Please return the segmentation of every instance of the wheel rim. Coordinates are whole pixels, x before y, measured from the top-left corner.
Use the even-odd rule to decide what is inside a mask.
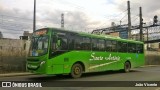
[[[125,66],[126,71],[129,71],[130,69],[130,64],[127,62]]]
[[[74,78],[78,78],[81,77],[83,69],[81,65],[82,64],[77,64],[79,63],[75,64],[72,66],[71,76]]]
[[[79,68],[78,66],[74,68],[74,73],[75,75],[79,75],[81,72],[80,66]]]

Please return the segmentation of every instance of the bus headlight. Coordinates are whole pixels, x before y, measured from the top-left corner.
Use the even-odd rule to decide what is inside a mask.
[[[42,61],[40,64],[41,67],[44,63],[45,65],[45,61]]]

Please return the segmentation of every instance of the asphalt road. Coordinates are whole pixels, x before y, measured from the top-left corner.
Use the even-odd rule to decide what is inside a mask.
[[[27,81],[44,82],[50,82],[50,84],[60,84],[56,81],[73,81],[71,84],[75,85],[76,86],[76,83],[74,83],[74,81],[77,82],[80,81],[133,81],[137,82],[142,81],[156,81],[160,82],[160,66],[156,66],[152,67],[146,67],[133,69],[131,72],[127,73],[123,73],[119,71],[106,71],[108,72],[93,73],[85,74],[81,77],[83,78],[73,79],[68,76],[55,76],[37,75],[20,76],[8,77],[0,77],[0,81]],[[160,90],[160,87],[82,87],[84,86],[79,87],[74,87],[75,86],[71,87],[50,87],[36,88],[33,89],[35,90],[118,90],[116,89],[125,90]],[[13,88],[11,89],[13,90],[21,90],[32,89],[34,88]],[[7,90],[12,88],[1,88],[0,89],[1,90]],[[125,82],[118,82],[121,86],[121,84]],[[92,85],[97,85],[96,82]],[[84,84],[86,82],[82,83]],[[131,82],[126,82],[129,83]],[[98,82],[100,83],[102,82]],[[110,82],[106,82],[108,83]],[[113,83],[115,82],[111,82]],[[159,82],[158,84],[160,84]],[[116,82],[115,83],[116,85]]]

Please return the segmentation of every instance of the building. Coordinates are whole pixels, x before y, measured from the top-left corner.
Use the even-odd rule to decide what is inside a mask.
[[[119,37],[124,39],[128,39],[128,26],[126,25],[122,25],[114,26],[114,23],[111,24],[113,24],[112,27],[105,28],[93,30],[93,32],[91,33],[96,34],[105,34],[113,36],[119,36]]]
[[[32,33],[29,33],[29,31],[24,31],[23,36],[20,36],[20,39],[27,40],[31,40],[32,36]]]

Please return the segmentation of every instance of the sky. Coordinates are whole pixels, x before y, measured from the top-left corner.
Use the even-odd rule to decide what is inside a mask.
[[[121,24],[127,24],[127,0],[37,0],[36,3],[36,29],[42,28],[45,27],[53,27],[60,28],[61,26],[61,14],[64,13],[64,28],[69,30],[86,32],[90,32],[95,29],[110,27],[112,22],[113,22],[117,25],[119,25],[121,19]],[[33,26],[33,10],[34,0],[0,0],[0,30],[5,38],[19,38],[19,36],[23,35],[23,31],[27,31],[32,32]],[[153,19],[154,15],[160,16],[160,7],[159,5],[160,1],[158,0],[130,0],[131,10],[131,15],[132,25],[138,25],[139,23],[139,9],[140,5],[142,7],[143,17],[143,21],[146,22],[153,22]]]

